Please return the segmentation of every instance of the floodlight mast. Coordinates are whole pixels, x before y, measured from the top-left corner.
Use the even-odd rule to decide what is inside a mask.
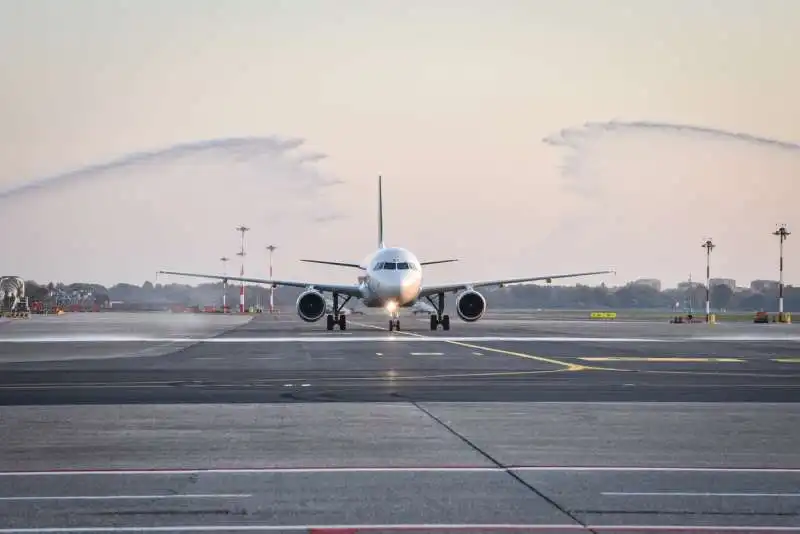
[[[709,322],[710,318],[710,256],[712,251],[716,246],[709,237],[703,244],[702,247],[706,249],[707,260],[706,277],[706,302],[705,306],[706,318],[706,322]]]
[[[791,233],[787,229],[785,224],[783,224],[772,234],[779,237],[779,287],[778,308],[779,316],[782,317],[784,312],[784,299],[783,295],[784,285],[784,279],[783,275],[784,267],[784,253],[783,255],[784,243]]]
[[[243,225],[242,225],[238,227],[237,226],[236,230],[241,233],[241,248],[237,255],[241,256],[242,259],[240,275],[242,278],[244,275],[244,259],[246,254],[245,251],[245,233],[251,229]],[[244,281],[242,281],[240,288],[240,313],[245,313],[245,298]]]
[[[223,313],[226,312],[227,308],[226,292],[227,288],[227,280],[223,278],[223,290],[222,299],[223,309]],[[223,276],[227,276],[227,262],[231,259],[224,256],[219,259],[223,264]]]
[[[266,248],[269,252],[269,278],[271,282],[273,278],[273,251],[277,248],[274,244],[269,244]],[[270,313],[274,313],[274,284],[270,284],[269,303],[269,309]]]

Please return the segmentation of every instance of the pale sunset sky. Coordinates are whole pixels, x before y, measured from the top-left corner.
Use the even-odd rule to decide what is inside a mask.
[[[2,273],[40,281],[144,282],[160,268],[218,273],[222,254],[234,258],[240,244],[234,227],[248,225],[246,275],[267,275],[267,244],[276,243],[275,278],[353,282],[354,271],[297,262],[301,258],[360,261],[376,246],[376,176],[384,175],[386,244],[408,247],[424,261],[456,257],[462,261],[428,268],[424,277],[433,283],[616,268],[617,275],[581,279],[585,283],[617,285],[638,277],[657,277],[667,286],[705,275],[704,238],[715,239],[711,276],[732,277],[742,286],[754,278],[777,278],[778,240],[770,234],[780,222],[797,232],[786,243],[786,281],[800,285],[800,2],[789,0],[556,0],[280,0],[0,0],[0,219],[6,232]]]

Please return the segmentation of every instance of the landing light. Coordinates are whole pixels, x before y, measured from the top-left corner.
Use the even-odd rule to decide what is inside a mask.
[[[389,301],[386,305],[386,310],[391,313],[393,313],[397,308],[397,303],[393,301]]]

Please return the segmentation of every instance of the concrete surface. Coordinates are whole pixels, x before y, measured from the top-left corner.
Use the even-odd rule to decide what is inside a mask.
[[[470,326],[455,320],[451,332],[429,332],[425,321],[403,318],[404,333],[388,334],[382,317],[354,317],[347,332],[329,332],[291,317],[260,317],[239,326],[233,318],[102,317],[105,324],[94,323],[88,315],[59,323],[62,332],[37,325],[0,326],[0,532],[32,532],[45,527],[124,532],[146,527],[164,532],[305,531],[336,526],[371,532],[420,532],[585,531],[589,532],[682,531],[702,527],[721,533],[735,526],[750,532],[800,529],[800,346],[797,325],[674,325],[642,322],[610,323],[543,321],[500,314]]]

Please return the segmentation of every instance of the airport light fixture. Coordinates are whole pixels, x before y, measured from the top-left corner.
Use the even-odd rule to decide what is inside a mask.
[[[779,299],[778,297],[779,314],[782,318],[784,311],[783,290],[784,288],[783,275],[784,262],[783,251],[784,243],[791,232],[787,231],[785,223],[783,224],[772,234],[779,237],[779,253],[780,257],[779,262]]]
[[[244,275],[244,259],[246,254],[245,251],[245,233],[251,229],[243,225],[236,228],[236,231],[241,233],[241,250],[236,254],[242,258],[240,274],[242,278]],[[240,288],[240,313],[244,313],[245,309],[245,298],[244,281],[241,281]]]
[[[274,244],[269,244],[266,248],[269,252],[269,278],[271,282],[273,278],[273,251],[277,248]],[[271,283],[270,286],[269,303],[269,307],[270,313],[274,313],[274,284]]]
[[[703,244],[702,247],[706,249],[707,260],[706,273],[706,322],[710,321],[710,256],[712,251],[716,246],[709,237]]]
[[[223,278],[223,291],[222,295],[223,313],[227,309],[226,294],[227,284],[227,280]],[[227,276],[227,262],[231,259],[224,256],[219,259],[223,264],[223,276]]]

